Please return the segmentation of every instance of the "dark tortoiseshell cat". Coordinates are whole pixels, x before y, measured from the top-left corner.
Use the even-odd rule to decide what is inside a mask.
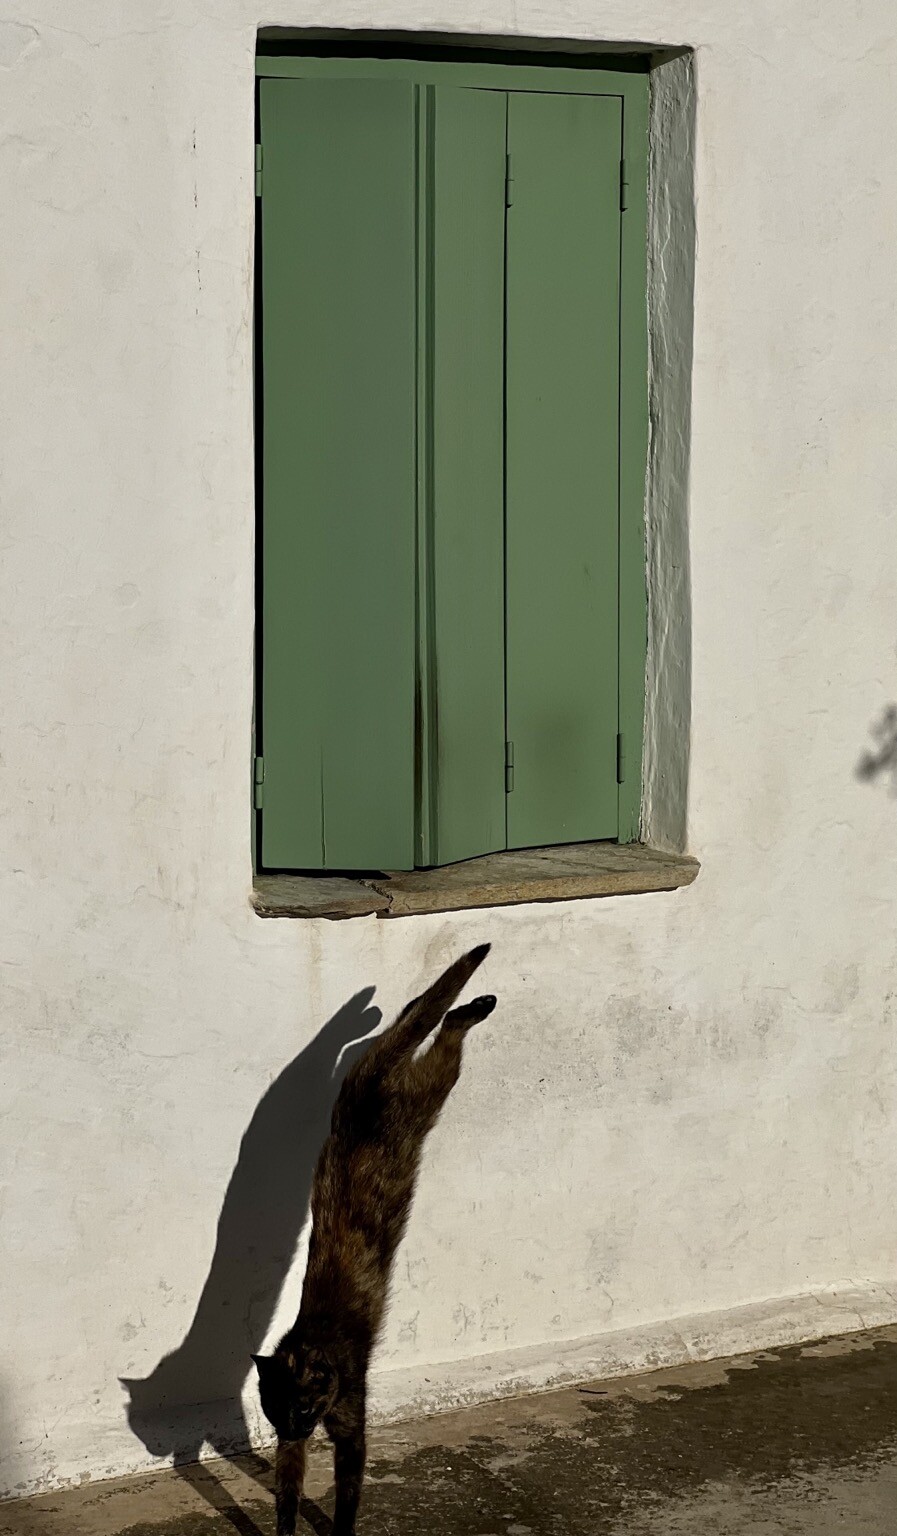
[[[482,944],[453,964],[429,990],[411,1003],[350,1070],[336,1100],[329,1134],[316,1165],[312,1196],[313,1226],[299,1316],[270,1357],[256,1356],[262,1408],[277,1433],[276,1494],[278,1536],[293,1536],[304,1477],[306,1440],[320,1421],[333,1442],[336,1495],[333,1536],[353,1536],[365,1461],[366,1376],[370,1354],[384,1316],[392,1263],[407,1222],[423,1145],[459,1075],[465,1032],[493,1012],[495,997],[483,996],[451,1012],[446,1012],[490,950]],[[418,1056],[417,1049],[440,1022],[442,1026],[428,1050]]]

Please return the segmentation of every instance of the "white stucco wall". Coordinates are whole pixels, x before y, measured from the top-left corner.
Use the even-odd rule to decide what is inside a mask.
[[[3,987],[0,1485],[9,1492],[146,1464],[125,1422],[119,1376],[145,1377],[186,1332],[211,1258],[219,1209],[244,1131],[265,1089],[343,1003],[367,985],[387,1015],[466,944],[492,939],[485,979],[502,1006],[471,1042],[464,1077],[431,1144],[398,1276],[381,1364],[400,1368],[530,1346],[894,1274],[897,801],[853,773],[871,722],[897,694],[897,432],[897,153],[892,111],[897,52],[892,3],[531,0],[305,4],[144,0],[8,0],[0,30],[2,560],[0,677]],[[680,894],[382,922],[262,922],[251,912],[247,784],[253,604],[251,384],[253,60],[257,24],[444,28],[694,45],[696,52],[696,283],[689,524],[693,634],[688,846],[704,863],[697,884]],[[295,1270],[282,1313],[299,1300]]]

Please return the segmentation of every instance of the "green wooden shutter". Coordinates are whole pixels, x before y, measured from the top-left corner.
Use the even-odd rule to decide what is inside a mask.
[[[260,86],[263,175],[261,264],[262,524],[259,723],[265,770],[259,858],[268,869],[399,869],[458,860],[500,848],[617,837],[620,626],[634,657],[626,674],[628,721],[636,721],[644,643],[644,606],[620,619],[619,566],[624,558],[629,587],[638,586],[640,465],[627,471],[627,513],[635,531],[620,551],[620,329],[622,96],[589,94],[565,71],[566,90],[527,84],[534,71],[497,68],[462,85],[449,65],[417,81],[408,63],[354,62],[341,79],[334,60],[304,61],[296,78],[265,78]],[[634,245],[626,301],[634,312],[643,288],[643,256]],[[513,743],[513,788],[505,792],[505,741]],[[640,415],[629,412],[636,449],[644,434]],[[520,76],[510,93],[497,85]]]
[[[508,799],[508,846],[516,848],[617,836],[616,744],[618,709],[618,506],[619,316],[621,105],[617,98],[517,93],[510,96],[508,137],[513,197],[507,220],[507,728],[514,755],[514,788]]]
[[[431,178],[425,193],[431,207],[428,285],[430,324],[426,340],[428,385],[426,396],[433,474],[422,498],[425,593],[429,816],[424,820],[421,863],[446,863],[505,847],[504,720],[504,537],[503,518],[504,222],[506,99],[503,93],[435,86],[427,131]]]
[[[267,868],[407,868],[414,864],[415,342],[415,87],[399,80],[265,80],[260,87],[263,164],[262,233],[263,531],[262,535],[261,734],[265,777],[260,857]]]

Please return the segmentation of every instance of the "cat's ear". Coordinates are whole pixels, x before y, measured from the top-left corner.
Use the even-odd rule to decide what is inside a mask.
[[[269,1369],[273,1363],[273,1357],[253,1353],[250,1357],[256,1366],[260,1377]]]

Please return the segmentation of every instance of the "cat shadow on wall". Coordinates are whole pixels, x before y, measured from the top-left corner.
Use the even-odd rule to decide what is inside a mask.
[[[251,1366],[250,1355],[262,1349],[308,1213],[314,1165],[329,1128],[331,1109],[346,1071],[367,1047],[369,1034],[381,1021],[380,1009],[369,1007],[375,988],[366,988],[346,1003],[268,1087],[248,1124],[223,1201],[212,1260],[190,1327],[179,1347],[162,1358],[147,1378],[120,1380],[131,1396],[126,1410],[130,1427],[153,1456],[172,1456],[177,1467],[196,1462],[205,1442],[220,1456],[231,1456],[248,1448],[249,1434],[240,1395]]]
[[[891,703],[886,706],[878,720],[869,729],[877,744],[874,749],[867,749],[862,753],[856,768],[856,777],[864,781],[874,781],[881,778],[890,780],[891,793],[897,796],[897,704]]]

